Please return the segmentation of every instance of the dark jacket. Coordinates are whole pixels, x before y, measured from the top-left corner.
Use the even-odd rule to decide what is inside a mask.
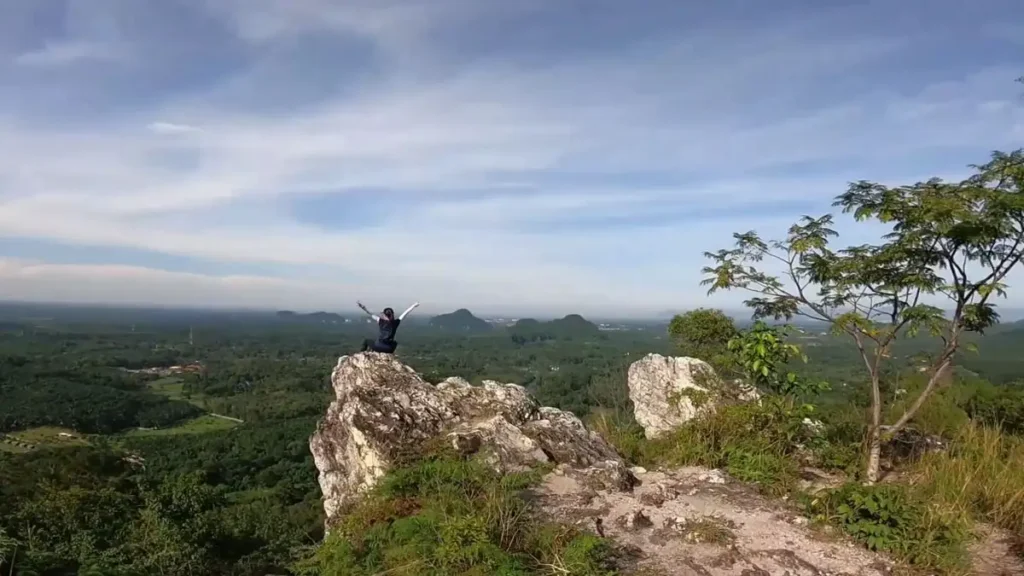
[[[378,321],[379,332],[378,341],[389,345],[395,343],[394,337],[401,322],[401,320],[397,318],[389,321],[387,318],[381,317]]]

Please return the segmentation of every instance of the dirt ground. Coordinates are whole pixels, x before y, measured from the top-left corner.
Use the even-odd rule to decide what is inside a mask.
[[[608,536],[632,552],[631,567],[639,574],[674,576],[889,576],[906,573],[883,555],[869,552],[843,535],[814,528],[782,501],[767,499],[748,486],[738,483],[719,471],[693,467],[665,471],[633,470],[641,484],[631,493],[594,490],[557,470],[548,475],[537,493],[541,506],[559,521],[573,523]],[[981,525],[971,551],[975,576],[1024,576],[1024,565],[1017,549],[1023,545],[1006,532]]]
[[[1021,557],[1019,549],[1024,543],[1007,531],[985,525],[980,525],[977,531],[978,540],[971,545],[970,550],[973,566],[973,575],[978,576],[1024,576],[1024,561]]]
[[[542,505],[557,518],[596,530],[634,551],[636,569],[641,572],[678,576],[883,576],[892,574],[892,563],[882,556],[872,553],[841,537],[828,537],[809,527],[806,519],[786,509],[784,503],[767,500],[748,487],[739,484],[717,471],[698,468],[684,468],[665,472],[635,470],[641,484],[630,493],[589,490],[574,479],[556,472],[548,475],[539,492]]]

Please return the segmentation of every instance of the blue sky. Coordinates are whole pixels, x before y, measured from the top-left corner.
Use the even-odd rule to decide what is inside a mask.
[[[933,176],[958,178],[993,150],[1024,146],[1023,89],[1012,82],[1024,69],[1024,4],[1014,0],[796,1],[442,0],[37,0],[0,2],[0,298],[344,310],[357,298],[376,308],[419,300],[427,313],[465,306],[481,312],[638,314],[703,305],[737,307],[742,294],[707,297],[699,284],[703,252],[729,246],[732,232],[752,230],[775,237],[802,215],[824,213],[850,180],[910,183]],[[876,238],[879,228],[840,220],[841,240],[853,244]]]

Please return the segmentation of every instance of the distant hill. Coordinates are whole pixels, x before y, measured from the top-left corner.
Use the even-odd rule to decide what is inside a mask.
[[[320,312],[316,312],[308,314],[302,314],[291,311],[278,311],[275,316],[280,320],[296,323],[331,324],[340,324],[346,322],[346,318],[336,313]]]
[[[598,326],[577,314],[571,314],[559,319],[546,323],[551,327],[560,332],[577,335],[595,334],[599,332]]]
[[[485,321],[475,316],[467,309],[462,308],[453,312],[433,317],[429,322],[429,326],[447,331],[459,332],[478,333],[487,332],[493,329],[492,325]]]
[[[514,341],[521,342],[552,340],[579,339],[603,336],[597,325],[576,314],[571,314],[559,319],[543,322],[530,318],[522,319],[518,321],[508,329]]]
[[[541,326],[543,324],[541,322],[535,319],[531,318],[525,318],[519,320],[512,325],[511,328],[516,329],[535,329]]]

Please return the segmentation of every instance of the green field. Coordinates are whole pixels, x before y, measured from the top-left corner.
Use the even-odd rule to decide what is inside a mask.
[[[157,429],[137,429],[124,433],[123,436],[130,437],[161,436],[170,435],[193,434],[198,434],[228,430],[239,424],[230,420],[211,415],[204,415],[181,423],[173,427]]]
[[[180,377],[174,376],[167,376],[150,382],[148,385],[151,391],[166,396],[171,399],[177,400],[190,401],[186,396],[183,389],[183,381]]]
[[[90,444],[87,437],[72,430],[64,428],[45,426],[0,435],[0,451],[12,453],[24,453],[40,448],[84,446]],[[236,427],[238,423],[224,418],[211,415],[204,415],[167,428],[153,429],[138,429],[126,432],[114,437],[138,437],[195,434],[223,431]]]
[[[6,436],[0,436],[0,452],[17,453],[22,453],[29,452],[30,449],[18,445],[13,442],[13,440]]]
[[[203,394],[186,394],[183,388],[184,384],[182,378],[175,376],[167,376],[150,382],[148,386],[152,392],[165,396],[170,399],[188,402],[201,408],[206,409],[201,403],[203,398]]]
[[[80,434],[72,430],[59,427],[43,426],[10,433],[5,435],[0,441],[0,450],[12,452],[26,452],[39,447],[60,447],[88,445],[88,440]],[[21,442],[22,446],[15,444]],[[28,444],[31,448],[23,446]]]

